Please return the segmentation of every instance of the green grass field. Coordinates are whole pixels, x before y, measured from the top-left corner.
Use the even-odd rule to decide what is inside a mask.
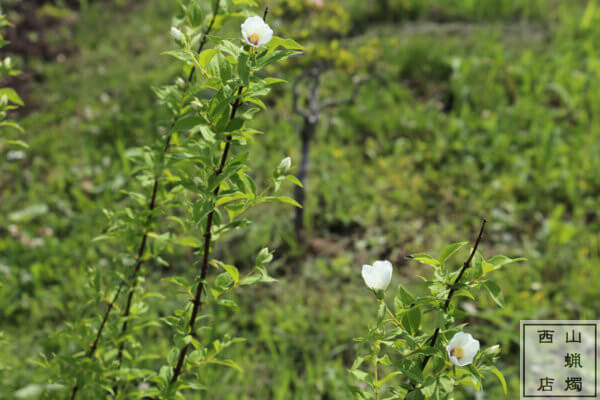
[[[501,368],[507,376],[510,400],[519,397],[519,319],[597,319],[600,306],[600,44],[600,4],[595,1],[516,0],[332,1],[323,9],[301,7],[301,0],[270,1],[272,25],[308,48],[303,60],[287,62],[274,74],[288,80],[269,96],[271,111],[260,113],[253,124],[265,134],[252,150],[257,182],[263,182],[285,153],[293,157],[295,173],[300,157],[301,118],[293,112],[291,84],[300,70],[329,48],[340,63],[324,79],[322,96],[346,97],[352,76],[377,71],[361,88],[354,104],[324,111],[313,141],[305,207],[306,245],[296,243],[293,209],[285,204],[253,210],[254,224],[228,237],[214,249],[218,257],[243,269],[265,243],[277,250],[270,272],[279,282],[237,291],[238,309],[213,306],[204,332],[208,342],[229,333],[246,338],[246,345],[234,345],[225,351],[244,371],[207,365],[201,380],[207,389],[191,399],[349,399],[359,383],[348,371],[360,345],[353,341],[375,320],[373,300],[361,281],[360,266],[375,259],[388,259],[396,265],[394,283],[418,290],[419,276],[430,272],[405,256],[423,252],[438,254],[446,243],[473,239],[483,216],[490,221],[480,252],[528,259],[501,272],[498,280],[504,291],[505,308],[497,309],[485,292],[474,300],[460,298],[465,320],[484,345],[502,345]],[[0,147],[0,398],[62,398],[62,392],[44,390],[53,380],[39,363],[42,356],[79,351],[78,343],[59,333],[82,317],[93,317],[102,306],[88,278],[89,267],[109,268],[111,245],[91,241],[108,225],[102,209],[118,209],[132,203],[119,191],[141,189],[126,154],[157,135],[157,127],[165,115],[151,88],[171,82],[181,70],[161,53],[172,46],[169,32],[176,2],[156,0],[132,1],[88,1],[80,9],[43,17],[62,21],[46,33],[50,47],[70,49],[48,60],[35,55],[14,57],[28,78],[22,92],[26,105],[19,117],[28,147],[21,156]],[[195,276],[192,253],[173,246],[164,257],[171,266],[146,265],[145,293],[163,293],[173,286],[164,279],[174,273]],[[158,353],[168,351],[171,332],[160,324],[143,328],[144,343]],[[183,298],[148,297],[149,313],[163,317],[182,304]],[[490,378],[483,398],[468,390],[454,395],[456,399],[504,399],[499,382]],[[157,360],[141,361],[142,366],[153,369]],[[456,267],[467,257],[466,251],[456,256]]]

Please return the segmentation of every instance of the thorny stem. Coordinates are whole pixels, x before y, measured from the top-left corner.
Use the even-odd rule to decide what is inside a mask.
[[[443,307],[444,312],[448,309],[450,302],[457,288],[459,283],[465,272],[471,266],[471,262],[476,252],[483,235],[485,226],[488,220],[485,217],[482,222],[480,230],[475,242],[472,250],[468,258],[463,265],[457,277],[453,283],[451,287]],[[438,326],[434,332],[430,343],[430,347],[434,347],[436,344],[439,335],[440,329]],[[424,359],[422,363],[421,370],[424,370],[429,361],[431,357],[429,354]]]
[[[105,326],[109,316],[123,289],[127,283],[126,281],[121,281],[115,295],[105,311],[103,318],[93,343],[87,355],[88,358],[92,358],[96,351]],[[143,260],[142,258],[146,247],[148,232],[145,232],[142,237],[138,252],[136,265],[127,280],[135,279],[141,267]],[[146,226],[149,226],[152,216],[152,212],[155,208],[160,176],[162,175],[162,171],[156,174],[154,181],[151,198],[148,206],[150,213],[148,217]],[[201,53],[207,41],[208,35],[212,29],[219,9],[221,0],[217,0],[215,6],[213,16],[207,28],[204,33],[203,38],[199,46],[197,53]],[[135,281],[130,289],[124,316],[125,320],[121,329],[121,335],[127,330],[128,321],[127,318],[130,314],[131,305],[137,282]],[[169,128],[169,133],[163,149],[162,155],[163,159],[169,149],[174,127],[181,115],[180,112],[174,119]],[[121,365],[125,343],[123,341],[119,347],[118,358],[118,369]],[[73,388],[71,396],[71,400],[75,399],[80,388],[77,383]],[[188,77],[188,82],[192,81],[195,69],[193,66]]]

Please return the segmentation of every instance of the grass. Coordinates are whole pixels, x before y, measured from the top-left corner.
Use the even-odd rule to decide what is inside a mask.
[[[600,300],[596,292],[600,254],[599,188],[600,172],[599,112],[598,12],[589,11],[583,2],[515,1],[457,1],[445,5],[429,0],[418,7],[402,1],[387,2],[395,11],[389,16],[352,2],[342,45],[355,54],[374,39],[381,50],[377,65],[384,79],[368,82],[356,104],[324,114],[314,142],[306,213],[310,239],[306,249],[299,249],[292,236],[292,210],[282,206],[261,209],[256,224],[218,249],[216,255],[241,267],[267,242],[280,249],[272,273],[280,279],[279,283],[239,292],[240,310],[214,308],[204,336],[210,341],[232,331],[247,339],[251,352],[239,345],[228,349],[228,357],[239,361],[244,373],[218,366],[207,367],[202,380],[208,390],[199,398],[350,399],[352,386],[359,384],[346,371],[357,353],[353,338],[361,335],[374,318],[375,307],[359,276],[360,264],[387,257],[398,267],[394,283],[411,287],[426,270],[403,259],[406,254],[431,250],[435,254],[445,242],[471,239],[483,215],[491,221],[482,248],[483,253],[527,257],[529,261],[502,273],[507,307],[498,311],[484,294],[475,302],[461,300],[470,328],[484,345],[501,344],[512,399],[518,391],[518,320],[523,319],[594,319]],[[148,143],[163,118],[150,88],[170,81],[180,71],[159,54],[169,47],[169,17],[174,11],[169,2],[150,0],[141,4],[120,6],[91,3],[69,31],[58,33],[78,51],[63,62],[33,60],[29,66],[43,76],[42,82],[32,82],[27,99],[28,113],[22,120],[30,147],[22,160],[4,161],[1,171],[0,306],[4,343],[0,340],[0,397],[12,398],[16,389],[48,383],[45,371],[35,364],[41,354],[78,351],[77,345],[53,335],[81,315],[93,315],[98,303],[86,276],[89,266],[106,267],[110,249],[90,242],[106,224],[102,211],[127,204],[118,190],[137,184],[129,179],[133,171],[123,155],[131,148]],[[289,85],[273,94],[275,112],[263,113],[256,125],[267,133],[254,145],[256,169],[265,176],[286,152],[298,161],[300,119],[291,112]],[[149,292],[164,292],[169,271],[152,266],[145,284]],[[166,351],[170,339],[168,330],[156,326],[145,333],[147,344]],[[182,299],[151,299],[152,313],[167,315]],[[176,248],[169,256],[172,270],[186,271],[191,256]],[[338,72],[329,76],[325,93],[342,91],[349,78]],[[499,385],[490,380],[488,398],[501,398]],[[292,79],[295,72],[291,66],[280,73]],[[467,389],[458,398],[475,398]],[[304,41],[322,40],[308,35]]]

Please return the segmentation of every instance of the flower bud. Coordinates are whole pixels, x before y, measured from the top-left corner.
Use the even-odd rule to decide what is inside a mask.
[[[278,169],[284,173],[287,173],[291,167],[292,165],[292,161],[290,157],[285,157],[280,163]]]
[[[178,41],[182,40],[184,36],[182,32],[180,30],[175,27],[171,27],[171,28],[170,32],[172,37],[177,41]]]
[[[385,291],[390,284],[393,270],[391,262],[387,261],[375,261],[373,265],[363,265],[362,270],[362,276],[367,287],[378,293]]]
[[[273,255],[270,253],[268,248],[263,248],[259,253],[257,256],[256,260],[256,264],[258,265],[262,265],[268,263],[273,259]]]

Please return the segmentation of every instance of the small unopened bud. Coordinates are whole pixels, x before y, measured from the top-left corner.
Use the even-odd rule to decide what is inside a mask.
[[[258,265],[262,265],[268,263],[273,259],[273,255],[270,253],[268,248],[263,248],[259,253],[257,256],[256,260],[256,264]]]
[[[204,106],[198,99],[194,99],[191,104],[192,106],[195,110],[199,110],[203,108]]]
[[[178,77],[175,82],[177,86],[181,88],[185,87],[185,82],[183,78],[179,77]]]
[[[178,41],[182,40],[184,35],[183,34],[180,30],[175,27],[171,27],[171,28],[170,32],[172,37],[177,41]]]
[[[278,167],[283,173],[287,173],[291,167],[292,165],[292,161],[290,157],[285,157],[281,162]]]

